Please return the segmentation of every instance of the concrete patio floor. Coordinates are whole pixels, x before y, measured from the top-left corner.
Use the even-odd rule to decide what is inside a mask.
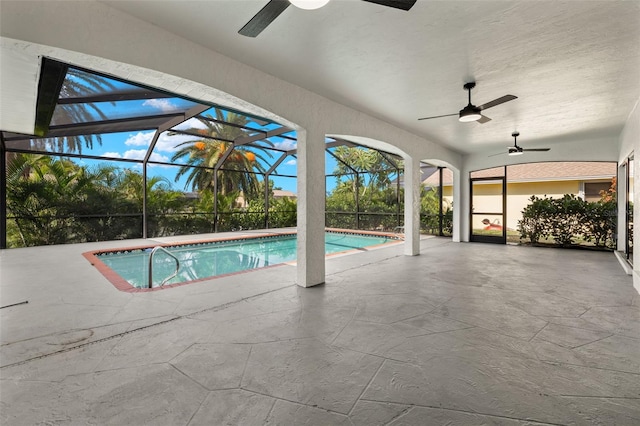
[[[4,425],[302,425],[498,425],[569,424],[640,425],[640,296],[612,253],[452,242],[442,238],[421,239],[421,256],[403,257],[401,245],[326,259],[327,283],[307,290],[295,285],[295,266],[284,265],[153,292],[129,293],[116,290],[80,253],[90,250],[148,243],[144,240],[0,250],[0,304],[4,306],[25,301],[29,303],[1,309],[0,423]]]

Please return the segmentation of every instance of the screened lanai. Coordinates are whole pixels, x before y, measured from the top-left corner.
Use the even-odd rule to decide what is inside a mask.
[[[38,93],[35,135],[1,132],[2,219],[0,241],[1,248],[120,239],[140,238],[296,226],[297,139],[295,130],[270,120],[213,104],[205,103],[43,57]],[[327,190],[326,227],[387,231],[401,231],[403,224],[403,161],[397,155],[360,146],[347,140],[327,137],[326,142],[326,184]],[[423,211],[423,230],[442,235],[446,233],[450,208],[443,208],[442,185],[424,190],[432,206]]]

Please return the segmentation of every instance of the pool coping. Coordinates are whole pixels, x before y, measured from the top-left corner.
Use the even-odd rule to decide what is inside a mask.
[[[297,261],[284,262],[253,269],[222,274],[188,281],[149,288],[138,288],[134,287],[101,260],[98,256],[105,253],[134,251],[147,249],[159,246],[165,248],[189,245],[202,245],[220,242],[237,241],[244,240],[298,235],[294,232],[269,232],[258,234],[236,236],[232,238],[224,237],[202,240],[190,240],[167,243],[158,243],[151,245],[126,246],[118,248],[95,250],[85,252],[81,255],[104,276],[117,290],[130,293],[149,292],[158,291],[189,284],[242,274],[253,271],[268,269],[284,265],[296,265]],[[398,234],[389,232],[365,231],[334,228],[325,228],[326,232],[346,233],[369,236],[381,236],[402,241]],[[386,243],[369,246],[365,249],[351,249],[329,254],[324,257],[340,256],[352,252],[367,251],[390,244]]]

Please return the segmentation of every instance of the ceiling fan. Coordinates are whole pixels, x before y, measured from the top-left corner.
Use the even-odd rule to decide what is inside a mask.
[[[487,109],[515,99],[517,99],[517,97],[513,95],[506,95],[479,106],[476,106],[471,103],[471,90],[475,87],[476,83],[474,82],[469,82],[464,85],[464,89],[468,91],[468,98],[469,100],[468,105],[457,113],[420,118],[417,120],[424,120],[458,115],[461,122],[467,122],[476,121],[482,124],[492,120],[491,119],[481,114],[482,111]]]
[[[270,0],[252,19],[239,30],[239,34],[249,37],[255,37],[258,35],[286,9],[291,3],[302,9],[317,9],[327,4],[330,0]],[[417,0],[362,0],[364,1],[407,11],[411,9]]]
[[[550,148],[532,148],[526,149],[521,147],[517,145],[517,137],[520,135],[519,132],[512,133],[512,137],[514,137],[514,146],[509,147],[507,154],[511,156],[521,155],[525,152],[545,152],[550,150]],[[501,153],[499,154],[494,154],[490,156],[501,155],[505,153]]]

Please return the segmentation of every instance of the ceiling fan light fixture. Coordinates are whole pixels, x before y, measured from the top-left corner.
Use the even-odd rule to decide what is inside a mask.
[[[482,116],[480,112],[480,109],[472,105],[468,105],[459,112],[459,122],[468,122],[475,121],[479,120]]]
[[[523,153],[523,151],[512,149],[510,149],[508,154],[509,156],[513,156],[522,155]]]
[[[318,9],[326,5],[331,0],[289,0],[290,3],[299,8],[307,10],[311,10]]]

